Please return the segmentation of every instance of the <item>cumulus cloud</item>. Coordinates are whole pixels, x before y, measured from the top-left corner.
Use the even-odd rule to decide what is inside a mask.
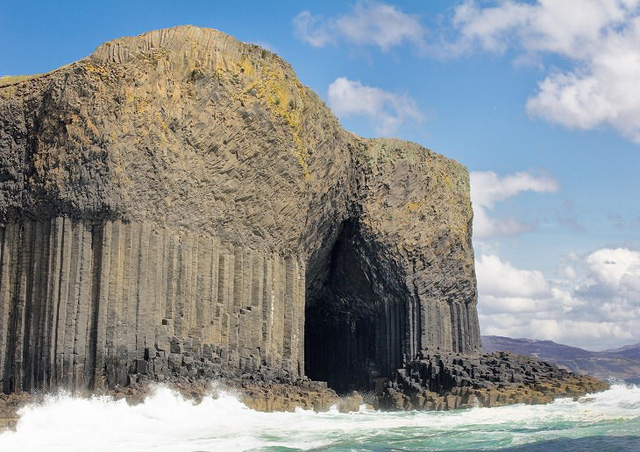
[[[419,123],[423,120],[423,116],[414,100],[409,96],[390,92],[376,87],[367,86],[358,81],[354,81],[344,77],[340,77],[330,84],[328,91],[328,103],[336,115],[342,118],[353,116],[364,116],[369,118],[372,122],[377,134],[382,135],[390,135],[397,131],[400,126],[407,121],[413,121]]]
[[[322,16],[312,14],[308,11],[303,11],[292,20],[297,37],[315,47],[322,47],[342,41],[357,45],[375,45],[385,52],[396,46],[409,43],[419,48],[424,46],[424,40],[425,30],[417,16],[404,13],[395,6],[373,1],[358,1],[348,13],[326,19]]]
[[[500,178],[495,172],[486,172],[471,172],[470,176],[471,186],[471,197],[474,210],[474,237],[479,238],[498,236],[513,235],[531,229],[532,225],[524,223],[513,217],[501,218],[494,218],[490,216],[490,211],[500,202],[524,192],[529,191],[544,193],[556,192],[559,188],[559,183],[553,178],[545,174],[537,174],[529,172],[520,172]]]
[[[330,43],[335,43],[335,35],[329,24],[324,20],[322,16],[314,16],[308,11],[303,11],[293,19],[293,23],[296,36],[314,47],[323,47]]]
[[[570,128],[589,129],[603,125],[612,127],[631,140],[640,143],[640,86],[637,82],[640,75],[640,0],[540,0],[533,2],[506,0],[490,6],[479,6],[478,2],[470,0],[455,8],[453,23],[460,33],[460,40],[450,47],[458,52],[468,51],[477,46],[487,51],[499,53],[512,49],[524,56],[553,54],[567,59],[571,65],[570,69],[549,74],[538,84],[538,92],[527,100],[527,110],[529,114]]]
[[[611,348],[638,340],[637,333],[640,329],[640,251],[620,247],[599,249],[585,256],[570,255],[563,264],[560,279],[548,280],[540,271],[520,269],[494,255],[480,255],[476,262],[479,296],[479,312],[483,334],[490,334],[553,340],[562,343],[596,349]],[[571,268],[567,275],[566,268]]]
[[[501,297],[537,297],[549,295],[549,287],[542,273],[538,271],[521,270],[517,269],[507,262],[502,262],[497,255],[481,255],[476,264],[476,272],[479,281],[482,281],[482,290],[490,295]]]
[[[453,24],[461,30],[463,42],[470,45],[477,41],[484,49],[497,52],[504,52],[510,47],[519,47],[530,52],[550,52],[573,58],[588,58],[600,45],[599,40],[616,32],[635,16],[638,0],[564,0],[560,2],[553,0],[540,0],[532,2],[509,0],[497,2],[495,6],[480,7],[477,1],[468,0],[455,9]]]
[[[532,338],[542,340],[551,340],[560,343],[585,348],[591,350],[603,350],[637,342],[637,336],[635,332],[640,325],[636,316],[622,322],[614,322],[591,320],[578,320],[547,318],[531,318],[509,314],[501,315],[480,315],[480,322],[487,325],[483,330],[483,334],[505,336],[519,338]]]
[[[633,294],[640,294],[640,252],[631,250],[624,248],[618,248],[614,249],[601,249],[591,254],[586,260],[586,264],[589,276],[593,278],[594,284],[590,286],[592,289],[597,288],[602,292],[613,292],[617,294],[621,294],[630,295],[630,301],[637,303],[640,307],[640,299],[634,299]]]
[[[504,0],[488,2],[467,0],[454,8],[450,25],[458,36],[452,41],[446,41],[447,26],[440,30],[440,36],[431,35],[430,42],[426,41],[427,30],[418,16],[405,13],[396,6],[374,1],[359,1],[347,13],[327,18],[304,10],[293,19],[296,36],[315,47],[341,43],[377,47],[384,52],[401,45],[410,44],[424,55],[458,56],[479,49],[500,54],[514,52],[514,62],[539,61],[547,55],[560,57],[570,64],[566,68],[549,70],[525,104],[529,116],[576,129],[590,129],[602,126],[611,127],[627,138],[640,144],[640,86],[637,82],[640,75],[640,0]]]

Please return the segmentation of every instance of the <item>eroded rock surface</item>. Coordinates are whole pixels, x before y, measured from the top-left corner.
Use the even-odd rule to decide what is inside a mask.
[[[130,384],[140,377],[159,379],[254,376],[265,382],[296,382],[306,374],[342,391],[375,386],[426,346],[465,354],[479,349],[468,174],[464,167],[415,144],[390,139],[366,140],[344,131],[321,99],[300,83],[288,64],[272,53],[208,28],[178,27],[105,43],[87,58],[42,76],[0,79],[0,384],[5,392],[64,387],[81,390]]]
[[[504,352],[497,352],[489,354],[476,354],[464,356],[452,353],[430,352],[425,350],[419,353],[416,359],[411,361],[395,373],[395,380],[387,381],[380,402],[380,408],[395,410],[447,410],[479,406],[491,407],[522,403],[529,404],[551,403],[557,397],[575,397],[608,389],[609,385],[601,380],[585,375],[574,374],[553,364],[530,357]]]

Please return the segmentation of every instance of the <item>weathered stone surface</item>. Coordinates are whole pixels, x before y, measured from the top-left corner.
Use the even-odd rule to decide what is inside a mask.
[[[468,176],[465,167],[414,144],[388,139],[366,140],[345,132],[319,98],[300,83],[289,66],[273,53],[212,30],[180,26],[103,44],[89,57],[44,75],[23,79],[0,79],[0,383],[5,392],[63,387],[92,389],[133,383],[142,376],[153,379],[252,376],[266,382],[296,382],[306,373],[341,391],[373,387],[426,347],[467,354],[479,349]]]
[[[609,385],[601,380],[585,375],[576,375],[555,365],[530,357],[503,352],[462,356],[458,354],[425,351],[420,352],[418,357],[396,372],[395,381],[387,381],[379,403],[381,408],[395,410],[447,410],[479,406],[490,407],[521,403],[528,404],[540,404],[549,403],[559,397],[575,397],[607,389]]]
[[[293,258],[220,244],[217,240],[185,232],[176,232],[142,223],[105,222],[91,226],[84,221],[58,217],[48,221],[24,220],[21,225],[9,224],[4,228],[14,239],[3,242],[3,256],[11,256],[14,262],[3,266],[2,287],[7,289],[5,307],[9,313],[0,332],[10,352],[2,358],[5,391],[30,390],[42,387],[83,389],[128,384],[132,375],[182,375],[196,377],[249,372],[293,382],[302,376],[302,323],[304,292],[298,286],[304,275],[304,265]],[[287,316],[292,319],[290,328],[285,328]],[[280,334],[266,334],[267,328]]]

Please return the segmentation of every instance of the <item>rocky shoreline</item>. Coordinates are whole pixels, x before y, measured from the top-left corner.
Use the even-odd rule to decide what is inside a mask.
[[[589,393],[602,391],[610,388],[607,383],[599,379],[586,375],[574,374],[556,365],[533,358],[508,352],[498,352],[465,356],[459,354],[422,351],[418,358],[396,372],[396,378],[387,382],[380,400],[379,408],[393,410],[446,410],[476,407],[493,407],[514,404],[540,404],[551,403],[554,399],[564,397],[578,397]]]
[[[364,139],[344,130],[322,100],[299,81],[288,63],[268,51],[213,30],[184,26],[118,39],[100,46],[91,56],[49,73],[22,80],[0,78],[0,369],[0,410],[5,425],[15,426],[17,408],[63,389],[79,396],[106,395],[140,404],[156,382],[168,386],[197,402],[211,393],[213,381],[221,381],[250,407],[261,411],[356,409],[364,402],[379,410],[440,410],[511,403],[545,403],[557,396],[578,395],[607,388],[605,383],[565,372],[556,367],[514,355],[482,355],[472,240],[472,210],[468,169],[415,143],[386,138]]]
[[[423,351],[418,358],[397,371],[394,379],[385,382],[380,390],[361,393],[354,391],[341,396],[324,383],[304,378],[295,383],[285,383],[274,381],[258,381],[248,378],[236,378],[216,380],[199,378],[173,377],[160,382],[143,376],[131,384],[97,392],[96,395],[107,395],[117,400],[125,398],[132,405],[141,403],[160,383],[178,392],[186,399],[199,403],[204,397],[217,395],[224,391],[237,395],[242,402],[252,409],[265,412],[292,411],[298,408],[320,412],[327,411],[334,406],[341,412],[358,411],[363,404],[372,409],[396,411],[421,410],[434,410],[438,411],[479,407],[494,407],[512,404],[545,404],[562,397],[578,397],[608,389],[608,383],[590,376],[574,374],[555,365],[532,358],[505,352],[467,356],[450,353],[430,353]],[[18,419],[17,411],[26,404],[42,403],[47,395],[43,393],[22,393],[0,394],[0,430],[15,429]]]
[[[238,379],[226,380],[192,379],[181,377],[174,377],[161,382],[144,378],[130,385],[96,392],[93,396],[109,396],[116,400],[125,399],[130,406],[140,404],[160,385],[167,387],[179,393],[187,400],[199,403],[207,396],[217,397],[223,392],[234,394],[248,407],[257,411],[270,412],[293,411],[298,408],[320,412],[327,411],[335,405],[341,412],[357,411],[364,402],[362,396],[354,391],[351,395],[340,396],[323,382],[318,382],[305,379],[293,384],[270,382],[242,381]],[[9,394],[0,393],[0,432],[16,428],[19,419],[18,410],[26,405],[44,403],[49,394],[41,393],[16,392]],[[87,393],[77,393],[81,397],[92,397]]]

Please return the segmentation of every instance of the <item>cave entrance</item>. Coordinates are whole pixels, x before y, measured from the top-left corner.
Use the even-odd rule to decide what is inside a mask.
[[[327,382],[330,387],[340,393],[352,390],[376,390],[391,373],[402,365],[406,322],[404,303],[387,277],[394,272],[379,259],[375,243],[364,239],[356,220],[349,220],[343,224],[335,242],[325,250],[324,255],[311,262],[307,270],[307,284],[305,322],[305,373],[312,379]]]

